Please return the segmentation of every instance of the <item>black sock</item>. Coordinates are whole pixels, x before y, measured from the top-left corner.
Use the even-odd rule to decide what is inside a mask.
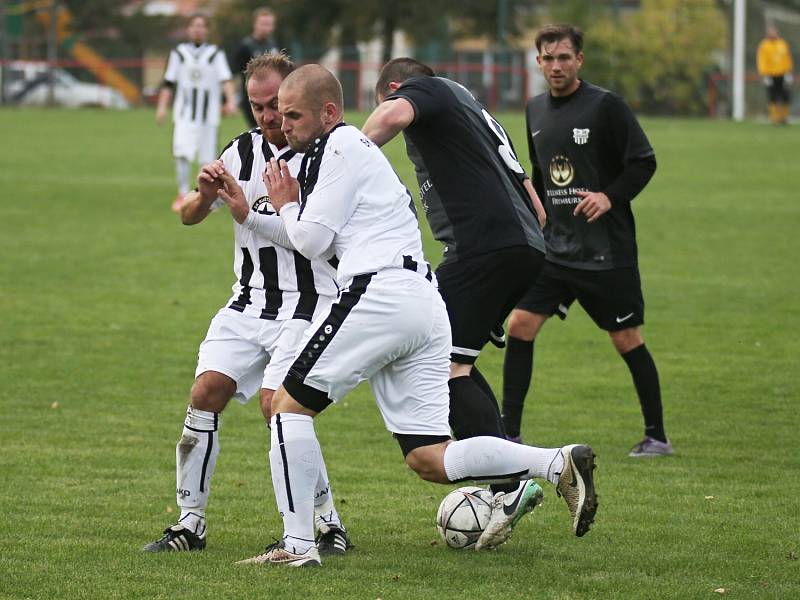
[[[654,360],[644,344],[622,355],[631,373],[640,403],[645,425],[645,434],[665,443],[667,440],[663,424],[663,417],[660,388],[658,373]]]
[[[449,380],[450,400],[450,411],[449,422],[454,436],[457,440],[480,436],[487,436],[505,438],[505,434],[500,416],[496,405],[471,376],[459,376]],[[518,486],[517,482],[509,484],[492,484],[490,487],[493,493],[514,491]]]
[[[503,405],[502,412],[504,425],[508,435],[516,437],[520,435],[522,412],[526,396],[530,386],[533,371],[534,341],[529,342],[509,336],[503,364]]]
[[[505,429],[503,426],[502,419],[500,416],[500,407],[495,395],[489,383],[474,364],[470,372],[470,377],[473,381],[489,399],[492,403],[497,413],[502,429],[503,434],[505,437]]]

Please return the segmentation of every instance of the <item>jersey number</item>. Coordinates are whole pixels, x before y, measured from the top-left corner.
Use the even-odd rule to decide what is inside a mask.
[[[498,152],[508,168],[519,174],[525,173],[519,162],[512,148],[506,132],[502,127],[490,114],[486,109],[482,109],[482,113],[491,129],[497,136],[501,143],[498,147]]]

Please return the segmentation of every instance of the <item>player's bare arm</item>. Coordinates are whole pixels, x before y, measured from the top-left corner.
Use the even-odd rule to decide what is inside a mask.
[[[543,229],[547,220],[546,212],[543,205],[536,192],[530,179],[527,178],[522,182],[530,198],[538,219],[539,225]]]
[[[403,98],[397,98],[382,102],[368,118],[362,129],[363,133],[378,146],[382,146],[392,139],[400,132],[412,123],[416,117],[413,105],[407,100]]]
[[[223,83],[223,92],[225,100],[225,104],[222,110],[223,114],[227,116],[236,115],[238,112],[238,108],[236,103],[235,88],[233,80],[228,80]]]
[[[273,207],[278,214],[287,203],[299,203],[300,190],[298,182],[291,174],[286,161],[282,160],[278,162],[273,157],[267,165],[263,178]]]
[[[168,112],[168,108],[172,101],[173,96],[173,92],[171,88],[165,85],[160,89],[158,97],[156,115],[156,121],[158,125],[162,125],[166,119]]]
[[[587,217],[587,222],[591,223],[597,220],[604,214],[610,210],[611,206],[611,201],[605,193],[597,192],[579,191],[577,193],[582,199],[576,207],[573,213],[576,216],[583,214]]]
[[[202,222],[210,213],[212,204],[217,198],[218,191],[223,185],[219,178],[220,172],[224,172],[222,161],[217,160],[202,167],[197,179],[198,187],[197,191],[189,192],[185,197],[180,212],[182,223],[186,225],[192,225]]]

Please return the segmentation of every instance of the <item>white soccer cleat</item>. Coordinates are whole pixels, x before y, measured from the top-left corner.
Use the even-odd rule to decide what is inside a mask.
[[[264,552],[253,557],[236,562],[235,564],[268,564],[281,565],[293,567],[317,567],[321,566],[321,561],[317,546],[311,546],[305,553],[301,554],[290,552],[285,546],[284,541],[279,541],[266,547]]]
[[[542,488],[532,480],[528,480],[521,483],[517,490],[506,493],[499,493],[494,496],[491,515],[488,524],[479,538],[475,546],[475,550],[490,549],[495,548],[509,539],[513,529],[522,517],[542,503],[543,497]]]

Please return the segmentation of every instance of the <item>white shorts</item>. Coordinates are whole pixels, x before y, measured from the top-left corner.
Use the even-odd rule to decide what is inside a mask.
[[[217,134],[218,126],[212,125],[205,125],[182,121],[176,121],[174,125],[173,140],[173,156],[177,158],[184,158],[190,161],[197,161],[200,165],[209,163],[217,158]]]
[[[267,320],[245,315],[226,307],[219,310],[211,322],[205,339],[200,345],[195,378],[207,371],[216,371],[233,379],[237,386],[234,397],[244,404],[262,388],[275,390],[279,387],[293,361],[298,345],[309,322],[301,319],[277,320]]]
[[[449,320],[444,303],[436,287],[422,276],[405,269],[385,269],[376,274],[356,276],[327,313],[317,316],[304,335],[283,386],[302,404],[314,410],[321,410],[330,402],[338,401],[361,381],[369,380],[387,429],[392,433],[420,435],[450,435],[448,381],[452,341]]]

